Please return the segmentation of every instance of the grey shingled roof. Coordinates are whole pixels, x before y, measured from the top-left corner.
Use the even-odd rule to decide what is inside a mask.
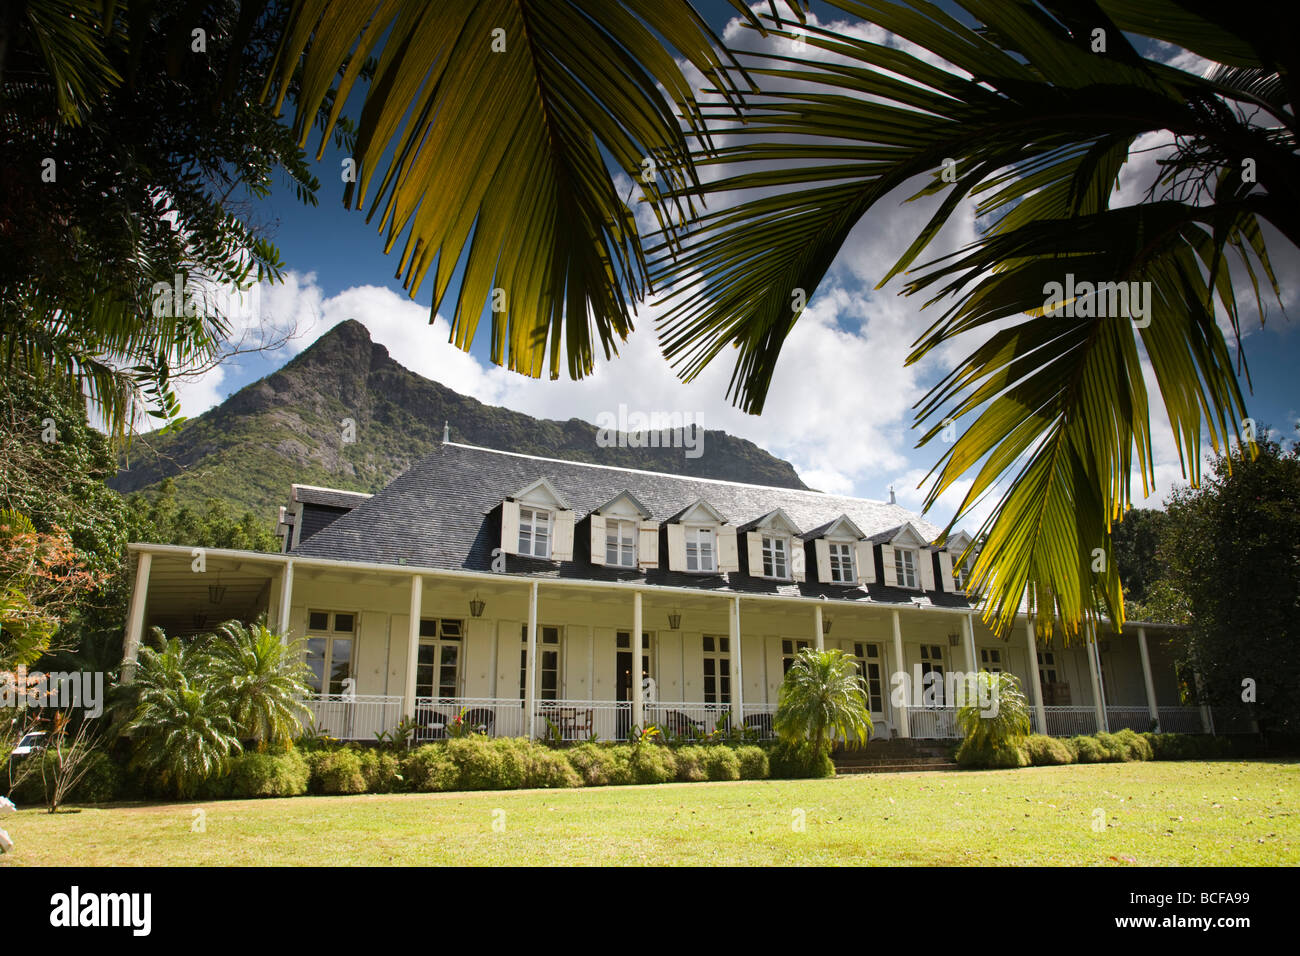
[[[299,484],[294,484],[291,489],[293,500],[297,502],[339,508],[351,509],[372,498],[370,494]]]
[[[537,478],[545,477],[570,501],[578,521],[625,490],[630,490],[658,522],[668,521],[699,498],[705,500],[738,526],[781,508],[801,530],[818,527],[846,514],[868,536],[910,521],[921,534],[934,538],[942,529],[898,505],[809,491],[720,481],[547,459],[446,442],[373,496],[299,546],[295,553],[313,557],[421,567],[491,571],[492,551],[500,545],[500,502]],[[508,555],[506,573],[609,581],[641,578],[646,584],[754,594],[821,595],[836,599],[907,603],[922,596],[917,592],[872,585],[866,588],[772,582],[741,574],[701,576],[660,569],[641,573],[593,565],[581,557],[587,550],[575,541],[575,561],[559,563]],[[932,604],[966,607],[964,597],[933,592],[923,598]]]

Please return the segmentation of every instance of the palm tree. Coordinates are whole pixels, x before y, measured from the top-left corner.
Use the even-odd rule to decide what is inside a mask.
[[[814,648],[804,648],[794,660],[781,687],[773,727],[785,743],[813,742],[815,753],[821,753],[824,745],[841,739],[849,746],[864,744],[869,738],[873,728],[869,713],[866,688],[855,662],[840,650],[820,651]]]
[[[229,621],[217,628],[211,645],[212,679],[222,686],[221,692],[241,739],[255,741],[259,748],[289,742],[301,733],[303,719],[311,714],[301,699],[311,691],[305,679],[310,672],[304,660],[302,642],[284,643],[260,621],[250,627],[236,621]]]

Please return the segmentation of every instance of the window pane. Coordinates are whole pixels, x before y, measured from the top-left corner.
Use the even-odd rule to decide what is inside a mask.
[[[335,617],[335,632],[352,633],[354,630],[354,615],[350,614],[337,614]]]
[[[331,656],[330,681],[330,694],[340,694],[345,692],[344,681],[351,676],[352,640],[348,638],[336,638],[332,641]]]
[[[322,612],[311,612],[309,615],[309,622],[308,626],[310,630],[321,631],[328,630],[329,622],[329,617],[328,613]]]
[[[322,692],[325,667],[325,657],[327,641],[323,638],[310,638],[307,642],[306,662],[311,671],[308,681],[313,690],[318,693]]]
[[[438,622],[434,619],[421,619],[419,626],[419,636],[433,638],[437,636],[438,630]]]
[[[714,638],[710,636],[703,636],[703,649],[707,652],[712,652],[714,649]]]

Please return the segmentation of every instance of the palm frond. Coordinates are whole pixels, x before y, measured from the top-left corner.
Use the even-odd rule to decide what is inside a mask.
[[[734,106],[741,89],[733,75],[737,65],[688,0],[478,0],[472,3],[407,4],[389,0],[344,4],[301,0],[293,5],[269,92],[280,107],[295,71],[302,70],[294,129],[305,146],[320,104],[332,94],[334,106],[321,137],[321,151],[368,58],[378,58],[373,81],[365,92],[354,153],[359,175],[346,186],[344,203],[378,217],[387,253],[402,243],[396,271],[412,297],[432,270],[435,315],[455,278],[460,281],[451,323],[453,342],[467,350],[486,311],[491,315],[492,360],[528,375],[558,377],[563,363],[574,379],[592,370],[597,342],[607,358],[632,329],[632,312],[650,286],[630,197],[621,195],[607,163],[622,171],[665,223],[671,209],[663,194],[695,183],[691,152],[677,114],[691,130],[703,131],[701,109],[672,50],[701,72]],[[743,2],[732,0],[738,11],[753,19]]]
[[[1189,478],[1197,481],[1201,438],[1218,448],[1239,432],[1246,408],[1215,313],[1239,331],[1240,316],[1226,260],[1230,252],[1252,284],[1261,315],[1260,276],[1278,291],[1258,222],[1263,218],[1300,243],[1300,181],[1294,116],[1279,104],[1289,78],[1257,37],[1266,27],[1209,42],[1221,17],[1201,18],[1195,3],[996,0],[959,0],[957,15],[924,0],[834,0],[834,5],[894,35],[888,43],[811,27],[801,31],[817,58],[774,55],[744,61],[764,91],[748,101],[747,124],[730,131],[734,145],[695,157],[701,166],[729,167],[697,192],[717,207],[650,250],[651,275],[665,284],[679,277],[659,326],[662,349],[688,381],[730,346],[737,350],[729,396],[747,411],[761,412],[782,345],[855,226],[899,187],[941,198],[936,210],[879,285],[914,267],[965,200],[974,200],[982,235],[972,246],[921,268],[903,291],[956,302],[915,344],[910,363],[967,334],[983,341],[918,404],[917,425],[929,425],[922,445],[957,417],[971,423],[933,471],[926,508],[965,474],[976,478],[952,522],[959,523],[983,495],[1002,494],[988,523],[972,586],[984,592],[984,618],[1005,633],[1028,590],[1044,634],[1059,620],[1074,635],[1083,619],[1109,612],[1122,622],[1122,592],[1110,551],[1109,527],[1129,506],[1133,471],[1148,490],[1154,478],[1144,360],[1150,363]],[[1046,315],[1047,288],[1069,276],[1092,283],[1136,283],[1151,295],[1148,325],[1071,308]],[[1164,163],[1166,193],[1136,207],[1111,210],[1120,171],[1139,135],[1171,132],[1177,146]],[[1234,68],[1195,75],[1140,56],[1124,30],[1221,54]],[[1239,170],[1246,155],[1270,170],[1252,183]],[[1103,30],[1106,53],[1093,51],[1093,29]],[[1138,13],[1179,8],[1173,20]]]

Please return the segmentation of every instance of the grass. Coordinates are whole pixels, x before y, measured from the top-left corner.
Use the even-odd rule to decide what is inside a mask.
[[[787,864],[1286,865],[1300,865],[1300,763],[1227,761],[1080,765],[1002,771],[850,776],[818,781],[769,781],[569,790],[321,797],[183,804],[124,804],[49,814],[37,809],[24,810],[4,822],[18,846],[0,865],[314,865],[607,864],[754,865]],[[796,830],[801,810],[806,829]]]

